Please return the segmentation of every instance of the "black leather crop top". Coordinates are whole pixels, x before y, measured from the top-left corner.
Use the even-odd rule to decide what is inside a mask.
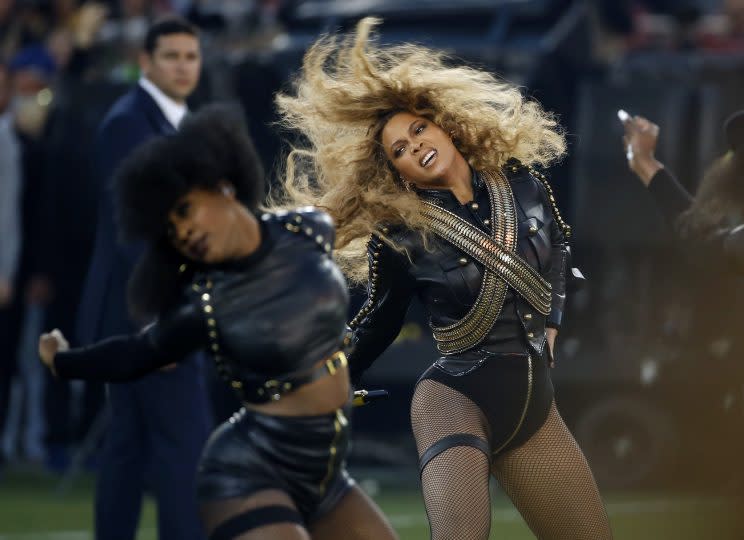
[[[348,304],[348,293],[345,279],[330,255],[334,239],[334,229],[330,216],[313,208],[303,208],[296,211],[261,215],[262,241],[258,250],[246,258],[215,266],[197,274],[185,292],[182,302],[137,335],[112,337],[92,346],[58,353],[55,359],[55,369],[59,377],[111,381],[121,381],[134,379],[175,361],[198,349],[204,349],[211,353],[222,375],[235,383],[278,377],[307,369],[340,349],[343,341]]]

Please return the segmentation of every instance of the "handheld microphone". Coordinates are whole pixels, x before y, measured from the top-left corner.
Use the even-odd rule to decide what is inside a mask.
[[[358,390],[353,393],[352,405],[355,407],[363,406],[374,401],[389,397],[388,391],[384,390]]]

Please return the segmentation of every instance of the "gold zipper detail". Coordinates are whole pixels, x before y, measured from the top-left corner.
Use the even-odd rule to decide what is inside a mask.
[[[335,434],[329,449],[329,458],[326,475],[321,482],[319,488],[320,496],[324,495],[327,488],[328,483],[332,477],[334,470],[334,465],[338,451],[338,442],[342,432],[342,429],[348,425],[348,421],[341,409],[336,410],[336,417],[334,420],[334,426]]]

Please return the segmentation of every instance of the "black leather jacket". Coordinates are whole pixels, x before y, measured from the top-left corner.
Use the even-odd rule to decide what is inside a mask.
[[[392,228],[387,234],[408,253],[397,251],[373,234],[368,245],[368,257],[371,271],[368,287],[368,298],[359,315],[350,323],[352,352],[349,356],[352,379],[356,380],[392,342],[398,334],[411,299],[415,293],[429,312],[433,326],[442,326],[451,324],[463,317],[476,300],[482,280],[483,266],[449,243],[431,234],[427,250],[419,233],[403,228]],[[568,250],[565,237],[555,218],[544,186],[526,167],[508,166],[504,168],[514,196],[518,225],[517,252],[552,285],[551,313],[546,318],[509,286],[500,316],[485,339],[473,350],[465,352],[470,356],[479,352],[525,352],[530,349],[538,354],[543,354],[546,341],[545,327],[560,327],[565,301]],[[456,214],[485,231],[490,232],[490,200],[484,183],[478,174],[473,174],[474,200],[462,206],[450,190],[417,190],[419,195]]]
[[[262,242],[258,250],[246,258],[210,268],[197,276],[185,292],[182,302],[138,335],[114,337],[92,346],[58,354],[54,360],[58,376],[93,380],[122,381],[140,377],[197,349],[205,349],[211,352],[222,374],[237,386],[242,381],[260,381],[307,369],[340,349],[343,342],[348,305],[348,293],[345,279],[329,254],[334,240],[334,229],[329,216],[317,210],[306,208],[289,213],[265,214],[261,217]]]

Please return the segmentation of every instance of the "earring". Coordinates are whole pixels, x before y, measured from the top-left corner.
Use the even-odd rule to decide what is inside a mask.
[[[401,180],[406,191],[411,192],[415,191],[414,190],[414,185],[412,182],[402,179]]]

